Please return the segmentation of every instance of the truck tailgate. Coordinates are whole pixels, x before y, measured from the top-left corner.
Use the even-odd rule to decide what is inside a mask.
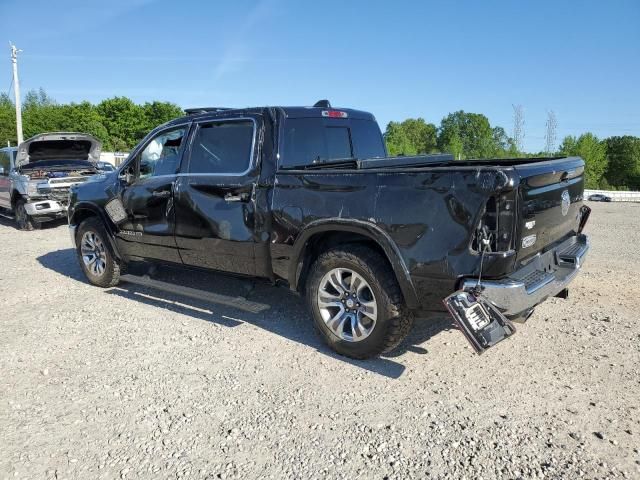
[[[520,210],[521,214],[517,228],[518,235],[517,244],[517,261],[525,260],[571,234],[575,234],[579,225],[584,186],[584,161],[576,157],[514,166],[521,179],[519,194]]]

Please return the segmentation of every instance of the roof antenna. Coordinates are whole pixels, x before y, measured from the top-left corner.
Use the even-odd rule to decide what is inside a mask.
[[[324,99],[316,102],[313,106],[313,107],[326,108],[331,108],[331,105],[329,101],[330,100]]]

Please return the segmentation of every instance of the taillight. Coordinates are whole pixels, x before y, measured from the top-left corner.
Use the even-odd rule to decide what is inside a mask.
[[[515,201],[504,195],[490,196],[485,205],[485,210],[479,222],[473,237],[471,248],[475,251],[480,252],[484,251],[489,252],[506,252],[512,250],[513,231],[514,227]]]

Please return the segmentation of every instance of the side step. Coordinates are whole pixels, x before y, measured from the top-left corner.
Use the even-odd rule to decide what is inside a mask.
[[[250,301],[243,297],[234,297],[192,288],[152,279],[147,276],[139,276],[128,274],[120,276],[121,281],[146,287],[178,295],[192,298],[212,303],[225,305],[243,310],[255,314],[259,313],[270,308],[270,306],[265,304]]]

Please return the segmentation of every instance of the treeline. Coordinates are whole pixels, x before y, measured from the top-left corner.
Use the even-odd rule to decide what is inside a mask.
[[[23,127],[24,139],[40,133],[56,131],[74,131],[92,134],[102,141],[104,151],[127,151],[134,147],[150,130],[163,123],[184,114],[180,107],[172,103],[155,101],[142,104],[137,104],[125,97],[116,97],[104,100],[96,105],[89,102],[59,104],[41,89],[37,91],[30,91],[26,94],[22,105]],[[16,146],[15,105],[5,93],[0,98],[0,139],[2,146],[6,146],[8,141]]]
[[[579,155],[586,161],[586,187],[590,188],[640,190],[640,138],[632,136],[616,136],[600,140],[589,132],[578,137],[566,136],[555,152],[524,153],[502,127],[491,125],[487,117],[481,114],[458,111],[445,116],[437,126],[420,118],[388,123],[384,134],[389,153],[393,155],[411,155],[429,153],[452,153],[456,159],[522,157],[564,155]],[[138,104],[125,97],[114,97],[95,104],[88,102],[59,104],[42,89],[26,93],[23,104],[23,130],[25,139],[42,132],[59,131],[76,131],[92,134],[101,140],[105,151],[127,151],[134,147],[148,132],[160,124],[182,115],[182,109],[173,103],[156,101]],[[0,94],[0,145],[16,145],[15,108],[7,94]]]
[[[548,152],[525,153],[518,149],[515,141],[499,126],[491,126],[487,117],[481,114],[459,111],[443,117],[439,127],[420,118],[389,123],[384,134],[390,155],[408,155],[436,153],[452,153],[456,159],[524,157],[545,156],[574,155],[582,157],[586,164],[586,188],[613,190],[640,190],[640,138],[632,136],[615,136],[601,140],[591,133],[586,133],[578,137],[566,136],[556,151]]]

